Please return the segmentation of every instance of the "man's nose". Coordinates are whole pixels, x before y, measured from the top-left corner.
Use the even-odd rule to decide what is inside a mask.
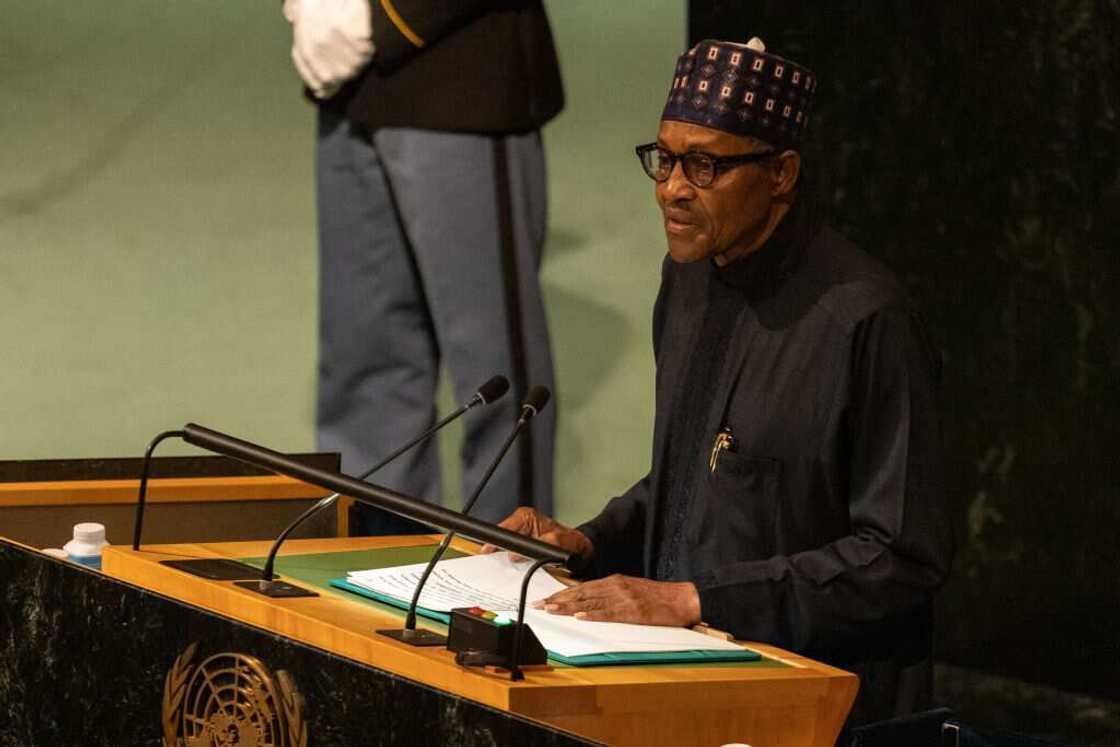
[[[661,185],[663,194],[668,201],[683,199],[691,199],[695,194],[695,187],[689,182],[684,173],[683,162],[678,159],[673,165],[668,178]]]

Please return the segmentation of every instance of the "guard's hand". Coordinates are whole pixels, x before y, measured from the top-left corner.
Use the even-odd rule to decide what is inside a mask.
[[[556,546],[585,560],[590,558],[593,552],[593,546],[587,536],[577,530],[572,529],[530,507],[520,507],[498,525],[507,530],[531,537]],[[481,553],[491,553],[501,549],[488,544],[481,549]]]
[[[617,574],[609,577],[579,584],[532,603],[533,607],[555,614],[570,615],[585,620],[685,627],[701,622],[700,599],[694,584],[687,582],[664,582]]]
[[[345,82],[362,70],[375,53],[372,40],[369,0],[286,0],[283,7],[284,16],[293,24],[292,61],[303,81],[317,98],[326,98],[337,92]]]

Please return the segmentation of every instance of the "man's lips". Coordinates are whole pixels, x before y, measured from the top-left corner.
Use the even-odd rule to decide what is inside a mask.
[[[670,233],[679,234],[693,229],[696,225],[687,213],[683,213],[674,211],[666,211],[664,215],[666,230]]]

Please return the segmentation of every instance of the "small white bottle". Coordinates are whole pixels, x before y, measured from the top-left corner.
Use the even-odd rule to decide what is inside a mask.
[[[109,544],[105,539],[105,528],[103,524],[92,522],[83,522],[75,525],[73,531],[73,539],[65,544],[63,548],[72,561],[99,571],[101,567],[101,555],[103,548]]]

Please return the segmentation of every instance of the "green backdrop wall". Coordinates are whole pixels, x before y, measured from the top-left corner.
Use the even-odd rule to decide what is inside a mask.
[[[175,3],[42,1],[3,4],[0,38],[0,459],[139,455],[154,434],[191,420],[292,451],[313,449],[317,279],[312,175],[313,113],[289,60],[290,32],[277,3],[198,1]],[[550,172],[550,230],[542,278],[558,372],[557,498],[560,518],[579,522],[646,471],[652,426],[650,316],[664,244],[650,184],[639,168],[631,147],[652,137],[674,60],[685,39],[685,0],[606,4],[585,0],[548,2],[569,104],[544,133]],[[458,432],[444,440],[445,466],[453,473]],[[167,454],[191,449],[168,444]]]

